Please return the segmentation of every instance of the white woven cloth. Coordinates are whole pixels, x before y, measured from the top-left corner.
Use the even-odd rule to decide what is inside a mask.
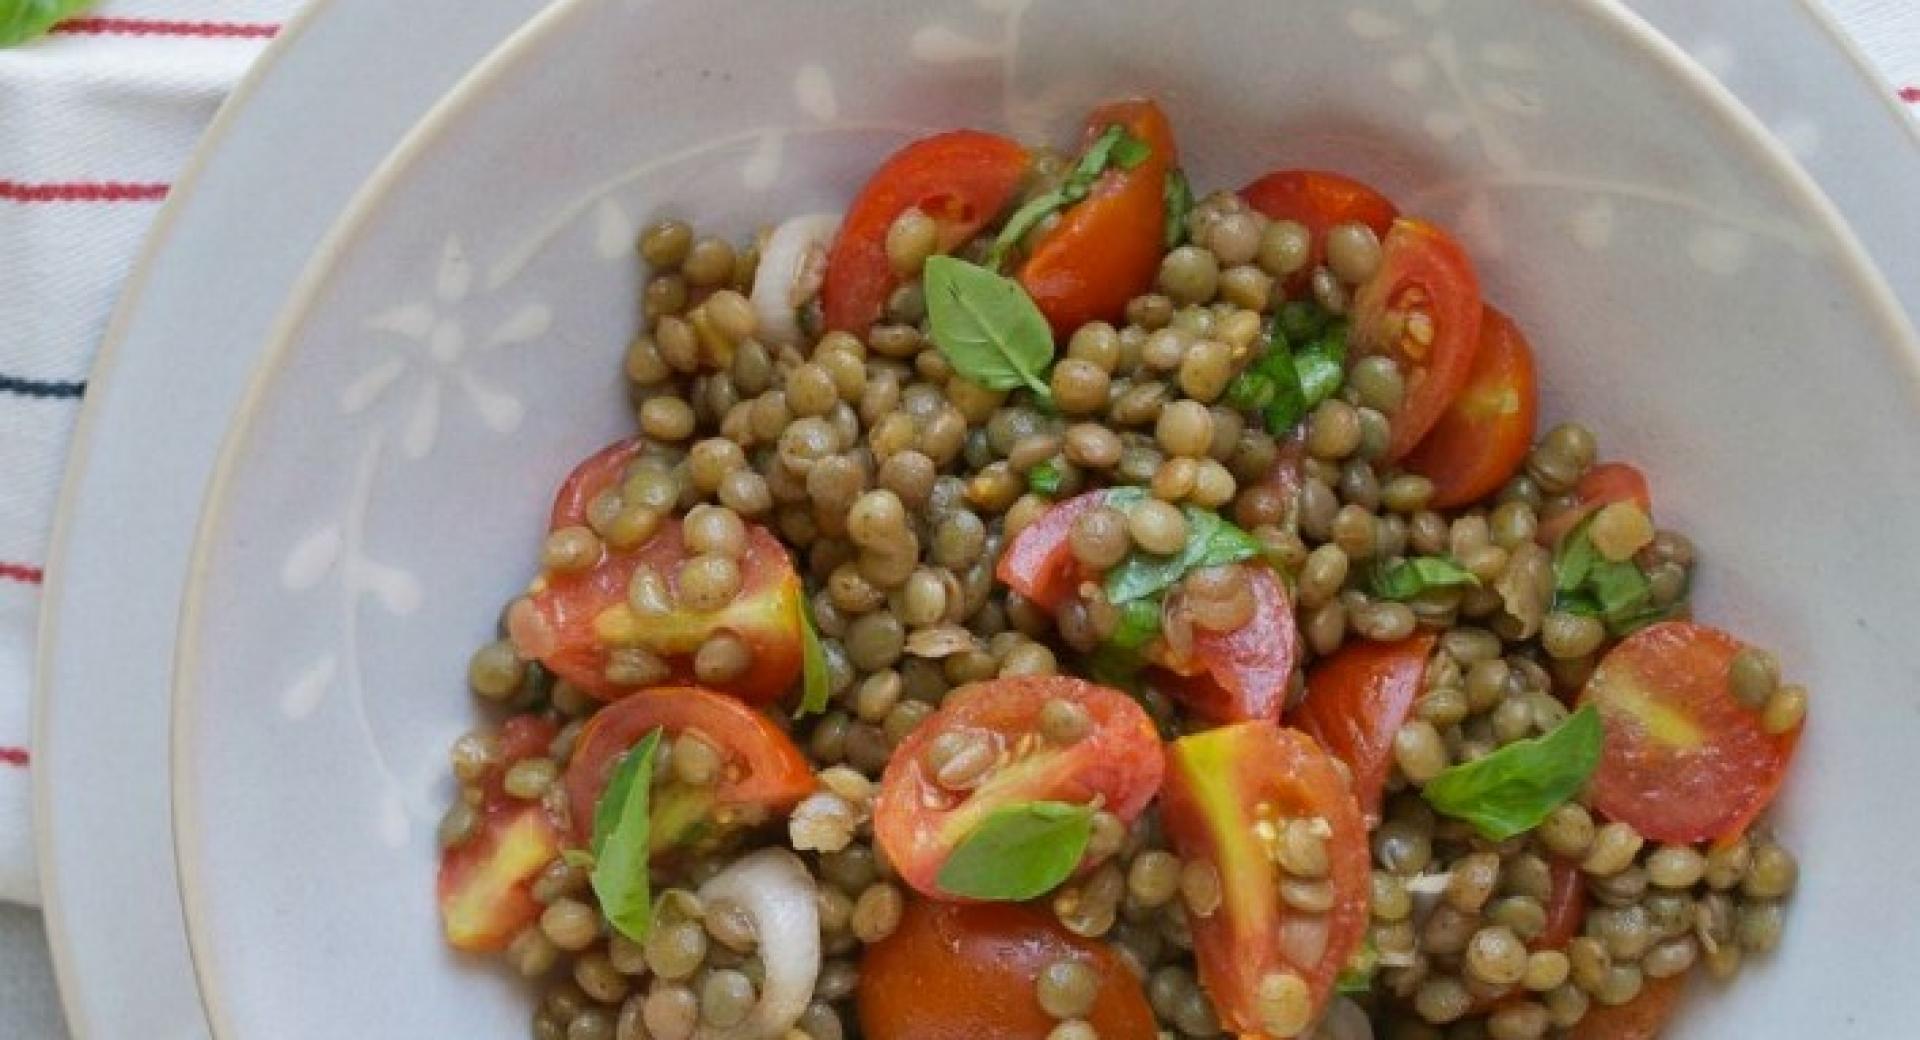
[[[129,264],[173,177],[223,97],[301,0],[107,0],[46,38],[0,54],[0,900],[31,902],[35,899],[29,804],[28,704],[43,559],[67,444],[95,350]],[[1844,26],[1920,112],[1920,0],[1828,0]],[[103,651],[110,650],[112,618],[101,618]],[[127,696],[163,696],[164,690],[128,690]]]

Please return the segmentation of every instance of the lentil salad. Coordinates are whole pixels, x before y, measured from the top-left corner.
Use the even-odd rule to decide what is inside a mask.
[[[1658,1036],[1697,965],[1722,981],[1777,945],[1799,867],[1760,819],[1792,758],[1808,701],[1771,655],[1690,618],[1693,543],[1656,523],[1647,480],[1576,422],[1537,432],[1536,356],[1520,325],[1483,300],[1470,258],[1447,232],[1338,173],[1287,169],[1195,198],[1160,108],[1134,99],[1096,108],[1072,154],[963,130],[916,140],[886,160],[841,215],[798,215],[739,243],[666,219],[643,232],[642,327],[623,358],[638,431],[577,465],[556,495],[536,577],[469,664],[468,684],[495,716],[453,745],[459,794],[442,822],[439,897],[449,944],[499,955],[542,989],[531,1022],[536,1040],[1308,1037],[1630,1040]]]

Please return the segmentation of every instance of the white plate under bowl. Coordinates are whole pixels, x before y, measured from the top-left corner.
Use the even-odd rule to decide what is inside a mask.
[[[1884,897],[1919,881],[1911,804],[1896,783],[1920,734],[1915,665],[1898,652],[1920,553],[1904,534],[1920,523],[1914,335],[1830,206],[1722,90],[1620,9],[1593,1],[1519,7],[1495,0],[1366,5],[1219,3],[1200,21],[1146,3],[675,5],[593,0],[551,9],[435,113],[367,189],[305,278],[228,446],[208,505],[183,626],[176,697],[175,800],[184,893],[197,966],[217,1034],[227,1037],[524,1036],[525,999],[499,976],[442,950],[429,886],[446,742],[473,719],[460,688],[463,658],[525,573],[549,486],[571,461],[623,425],[616,362],[632,323],[633,229],[660,211],[732,228],[841,200],[905,127],[992,125],[1059,139],[1088,101],[1126,90],[1159,95],[1171,110],[1197,183],[1234,183],[1279,163],[1336,165],[1463,232],[1495,298],[1531,330],[1542,355],[1549,413],[1593,418],[1608,453],[1644,461],[1666,518],[1707,547],[1700,611],[1779,651],[1822,695],[1782,817],[1808,866],[1785,948],[1744,986],[1696,1001],[1685,1036],[1898,1036],[1917,1005],[1903,978],[1920,953],[1920,907]]]

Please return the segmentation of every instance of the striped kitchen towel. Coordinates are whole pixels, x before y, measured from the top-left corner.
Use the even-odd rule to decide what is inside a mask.
[[[131,259],[174,177],[218,104],[301,0],[106,0],[37,41],[0,52],[0,900],[35,900],[29,806],[29,689],[45,547],[67,444],[96,347]]]

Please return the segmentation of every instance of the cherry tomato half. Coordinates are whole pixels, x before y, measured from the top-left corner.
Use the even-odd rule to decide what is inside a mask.
[[[1384,239],[1380,271],[1358,288],[1353,303],[1353,344],[1358,355],[1386,355],[1398,363],[1406,387],[1400,409],[1393,417],[1387,462],[1401,459],[1427,434],[1463,388],[1473,367],[1480,340],[1482,309],[1478,277],[1464,250],[1449,234],[1431,223],[1403,217],[1394,222]]]
[[[1564,1040],[1656,1040],[1676,1013],[1684,993],[1686,976],[1682,974],[1662,979],[1647,979],[1640,993],[1624,1005],[1610,1006],[1594,1002],[1584,1017],[1564,1033]]]
[[[1153,285],[1160,264],[1164,234],[1166,177],[1178,162],[1172,127],[1161,109],[1151,100],[1131,99],[1108,103],[1089,113],[1084,140],[1090,143],[1111,126],[1120,125],[1150,148],[1146,158],[1130,169],[1111,168],[1099,178],[1086,199],[1066,210],[1055,228],[1043,236],[1019,270],[1018,280],[1048,320],[1057,337],[1066,337],[1086,322],[1120,317],[1128,301]]]
[[[1273,220],[1293,220],[1307,229],[1310,245],[1308,263],[1288,281],[1291,286],[1304,284],[1314,267],[1324,263],[1327,232],[1337,224],[1353,222],[1365,225],[1383,239],[1400,213],[1390,201],[1367,185],[1340,174],[1323,171],[1298,169],[1273,171],[1245,186],[1239,193],[1249,206]]]
[[[1424,689],[1425,673],[1437,638],[1424,632],[1394,643],[1348,642],[1332,655],[1316,662],[1306,677],[1306,695],[1287,721],[1305,732],[1348,766],[1357,803],[1370,827],[1378,823],[1385,784],[1392,769],[1394,740]]]
[[[593,813],[612,774],[629,750],[654,729],[661,729],[663,743],[683,733],[694,734],[718,752],[722,763],[715,784],[696,786],[686,785],[654,800],[652,838],[656,852],[687,840],[693,827],[713,827],[724,832],[755,824],[790,808],[815,789],[814,774],[796,745],[769,717],[732,698],[698,687],[664,687],[639,691],[595,712],[580,730],[564,777],[576,840],[584,845],[591,838]]]
[[[1098,806],[1130,824],[1159,790],[1163,769],[1158,732],[1145,712],[1123,692],[1068,677],[1020,677],[973,684],[950,693],[938,711],[913,730],[888,760],[874,812],[873,834],[900,875],[917,890],[936,899],[956,898],[938,888],[938,875],[952,849],[995,810],[1018,803],[1041,800]],[[927,755],[935,741],[949,733],[985,740],[997,756],[992,770],[967,790],[953,791],[937,783]],[[1063,746],[1050,743],[1041,736],[1040,713],[1049,700],[1062,700],[1081,707],[1091,719],[1091,730],[1077,742]]]
[[[1724,631],[1677,620],[1651,625],[1628,636],[1604,656],[1582,693],[1581,703],[1597,705],[1606,729],[1604,753],[1587,789],[1593,806],[1606,817],[1629,824],[1647,838],[1670,843],[1735,838],[1772,800],[1797,745],[1800,728],[1773,737],[1761,728],[1760,713],[1744,706],[1729,689],[1728,667],[1743,645]]]
[[[1650,490],[1645,476],[1633,465],[1621,462],[1609,462],[1592,466],[1576,484],[1573,490],[1575,504],[1572,508],[1540,521],[1535,538],[1542,544],[1551,547],[1582,520],[1600,507],[1617,502],[1634,502],[1650,515],[1652,510]]]
[[[630,438],[609,444],[577,465],[562,484],[551,511],[549,530],[553,532],[566,527],[587,525],[589,508],[593,500],[604,491],[618,488],[625,477],[628,465],[637,457],[644,446],[641,438]]]
[[[1057,610],[1076,590],[1080,582],[1094,576],[1085,572],[1073,555],[1070,545],[1070,537],[1075,519],[1105,502],[1105,491],[1091,491],[1055,504],[1019,532],[1003,551],[995,571],[998,580],[1036,605],[1050,612]]]
[[[1162,819],[1181,859],[1209,864],[1218,872],[1223,900],[1211,914],[1189,914],[1201,980],[1228,1029],[1244,1034],[1297,1035],[1326,1007],[1336,977],[1359,947],[1367,925],[1370,856],[1364,819],[1335,761],[1311,737],[1264,720],[1218,728],[1178,739],[1168,749],[1167,785],[1162,800]],[[1302,827],[1322,836],[1334,899],[1327,913],[1314,914],[1293,910],[1279,898],[1279,884],[1287,879],[1276,854],[1283,827]],[[1311,1011],[1298,1021],[1267,1022],[1260,1012],[1262,985],[1284,984],[1288,974],[1306,985]]]
[[[1490,305],[1483,308],[1479,349],[1464,387],[1428,433],[1403,462],[1404,468],[1432,480],[1434,489],[1429,505],[1435,509],[1448,509],[1472,503],[1498,490],[1522,465],[1535,435],[1538,405],[1534,355],[1521,331],[1503,314]]]
[[[1139,981],[1107,944],[1074,936],[1045,911],[1018,904],[956,904],[910,898],[896,931],[867,949],[860,964],[857,1002],[862,1036],[876,1040],[1044,1040],[1059,1023],[1040,1006],[1036,993],[1038,976],[1051,964],[1068,960],[1092,967],[1098,982],[1092,1010],[1085,1018],[1099,1037],[1121,1040],[1147,1040],[1156,1034],[1154,1018]]]
[[[531,897],[531,883],[560,850],[560,835],[543,805],[507,796],[502,783],[506,770],[521,759],[545,755],[558,729],[552,722],[529,714],[507,719],[499,734],[500,759],[481,783],[484,792],[475,833],[466,840],[443,851],[435,887],[447,944],[465,951],[498,951],[537,917],[543,907]]]
[[[873,173],[848,210],[829,253],[821,295],[825,327],[863,336],[883,312],[887,298],[900,281],[887,257],[886,237],[895,219],[908,208],[917,208],[932,218],[938,227],[937,252],[948,252],[966,242],[1002,213],[1026,176],[1030,158],[1025,148],[1009,138],[972,130],[957,130],[914,141],[893,154]]]
[[[1149,658],[1172,674],[1171,680],[1162,684],[1166,691],[1205,721],[1216,724],[1256,719],[1279,720],[1297,658],[1298,627],[1283,583],[1268,566],[1242,564],[1256,603],[1252,620],[1238,629],[1218,633],[1195,626],[1191,653],[1176,658],[1163,639],[1150,644]]]

